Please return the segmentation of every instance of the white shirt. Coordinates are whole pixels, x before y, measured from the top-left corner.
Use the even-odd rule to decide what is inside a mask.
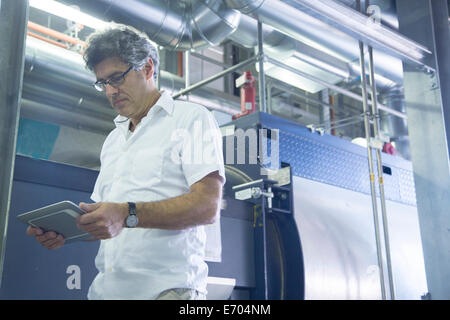
[[[101,153],[101,168],[91,198],[94,202],[145,202],[162,200],[178,196],[189,192],[189,187],[210,173],[216,171],[225,179],[221,136],[217,123],[211,113],[202,106],[191,103],[174,100],[164,91],[158,101],[136,127],[133,133],[129,134],[129,119],[118,115],[115,120],[116,128],[106,138]],[[172,288],[193,288],[206,295],[207,265],[204,261],[205,247],[205,231],[203,225],[182,230],[145,229],[141,228],[125,229],[115,238],[102,240],[95,262],[99,272],[88,291],[88,299],[155,299],[162,291]]]

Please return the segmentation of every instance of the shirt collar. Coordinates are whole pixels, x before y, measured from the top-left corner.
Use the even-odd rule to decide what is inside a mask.
[[[140,121],[145,123],[154,113],[160,109],[162,109],[169,115],[173,115],[174,106],[174,102],[170,94],[166,91],[162,91],[160,97],[157,101],[149,111],[148,114]],[[119,115],[114,119],[115,126],[128,132],[129,124],[129,118]]]
[[[174,101],[171,96],[167,91],[162,91],[160,97],[155,104],[154,107],[158,106],[165,110],[168,115],[172,115],[174,107]]]

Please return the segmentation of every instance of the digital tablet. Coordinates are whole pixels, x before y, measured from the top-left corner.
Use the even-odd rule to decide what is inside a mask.
[[[77,228],[76,220],[77,217],[85,213],[81,208],[70,201],[63,201],[18,215],[17,218],[26,224],[43,229],[45,231],[52,231],[62,235],[65,239],[65,243],[71,243],[71,242],[89,239],[92,236]]]

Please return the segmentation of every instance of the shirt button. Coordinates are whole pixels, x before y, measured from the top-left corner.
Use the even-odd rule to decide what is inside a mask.
[[[113,271],[113,267],[108,267],[107,270],[108,272],[112,272]]]

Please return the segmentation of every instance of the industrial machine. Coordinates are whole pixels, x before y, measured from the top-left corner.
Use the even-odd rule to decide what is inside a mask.
[[[235,283],[230,299],[381,299],[380,275],[370,202],[367,157],[364,148],[330,135],[322,135],[283,119],[265,113],[257,112],[222,126],[227,183],[224,188],[224,207],[221,213],[221,229],[222,255],[220,261],[208,261],[210,277],[234,279]],[[96,274],[94,259],[99,243],[73,243],[55,251],[49,251],[43,248],[32,238],[25,235],[25,226],[15,218],[19,213],[62,200],[88,201],[98,171],[47,161],[17,156],[16,161],[4,268],[0,299],[85,299],[90,283]],[[427,291],[412,172],[410,162],[384,153],[383,159],[394,287],[397,299],[418,299]],[[73,283],[74,272],[79,272],[81,283]]]
[[[252,206],[246,210],[253,213],[255,280],[255,289],[249,291],[259,298],[284,299],[382,299],[382,290],[393,287],[396,299],[420,299],[427,290],[411,162],[383,153],[382,158],[386,198],[389,246],[392,273],[389,280],[386,251],[381,249],[381,263],[378,262],[374,218],[371,206],[370,185],[367,164],[367,154],[364,148],[330,135],[322,135],[283,119],[263,113],[257,113],[237,120],[222,128],[225,135],[224,141],[225,161],[229,163],[225,199],[231,202],[240,201]],[[252,157],[252,134],[257,138],[257,165]],[[246,144],[245,161],[239,161],[242,144]],[[223,213],[236,212],[235,208],[229,208]],[[382,249],[386,247],[382,240]]]
[[[18,214],[64,200],[88,202],[98,173],[100,151],[105,138],[114,127],[115,113],[104,96],[91,88],[95,76],[85,68],[82,53],[88,35],[112,21],[130,25],[148,34],[160,53],[160,66],[156,86],[178,99],[200,104],[211,110],[221,127],[226,174],[220,223],[208,229],[208,243],[220,241],[222,250],[206,253],[209,270],[209,299],[448,299],[450,291],[444,280],[449,278],[449,224],[448,125],[448,0],[213,0],[209,1],[115,0],[0,1],[2,34],[0,60],[10,62],[2,65],[0,92],[2,171],[3,183],[0,187],[0,299],[84,299],[96,273],[94,262],[99,243],[93,242],[67,244],[59,250],[47,251],[25,233],[26,226],[15,218]],[[360,147],[349,140],[361,139],[369,147]]]

